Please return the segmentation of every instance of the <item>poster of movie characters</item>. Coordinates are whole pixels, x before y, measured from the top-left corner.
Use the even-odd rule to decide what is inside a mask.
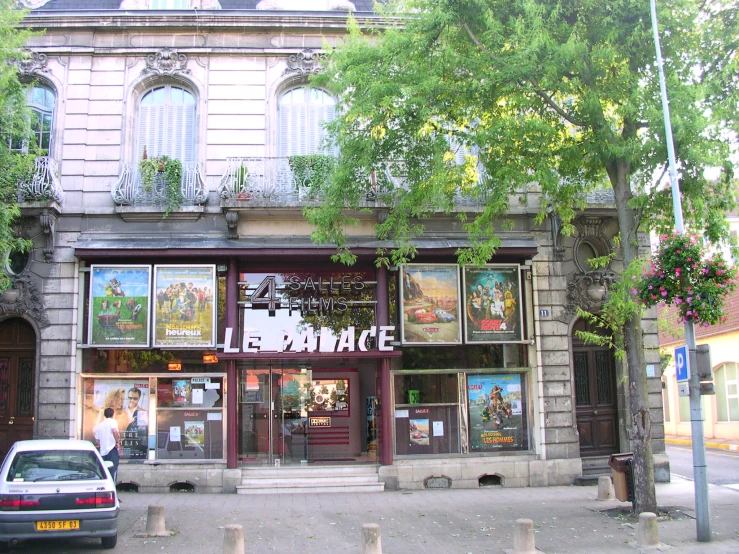
[[[89,313],[89,344],[104,347],[144,347],[149,345],[150,266],[110,266],[92,265],[91,270]]]
[[[401,335],[403,344],[461,344],[461,331],[459,291],[459,273],[457,265],[431,265],[409,264],[401,267]]]
[[[104,410],[111,407],[114,411],[113,418],[117,422],[122,444],[121,459],[146,459],[148,448],[148,423],[149,385],[147,377],[136,379],[86,379],[84,383],[84,412],[83,439],[94,443],[94,435],[98,425],[105,419]]]
[[[471,452],[487,452],[505,450],[524,450],[528,448],[528,440],[525,409],[525,400],[521,374],[487,374],[483,375],[467,375],[469,422],[469,443]]]
[[[216,287],[215,265],[178,266],[158,265],[154,267],[154,347],[215,347]]]
[[[520,274],[518,266],[487,265],[489,266],[465,267],[463,271],[464,278],[465,334],[466,343],[518,342],[522,340],[522,316]]]

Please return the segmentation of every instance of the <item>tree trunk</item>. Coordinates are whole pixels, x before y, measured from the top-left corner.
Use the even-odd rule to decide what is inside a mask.
[[[641,322],[641,316],[637,314],[626,322],[624,330],[624,345],[628,367],[629,391],[631,423],[631,447],[634,454],[634,461],[632,467],[634,483],[635,510],[637,514],[644,512],[656,512],[657,506],[654,479],[654,464],[651,439],[651,417],[648,398],[648,389]],[[617,161],[609,165],[608,172],[615,192],[617,212],[625,268],[638,256],[638,221],[635,212],[629,205],[632,195],[630,187],[630,166],[624,161]]]

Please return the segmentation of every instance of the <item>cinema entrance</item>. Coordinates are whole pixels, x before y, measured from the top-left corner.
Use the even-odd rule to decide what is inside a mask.
[[[274,360],[270,362],[242,361],[238,368],[239,383],[238,408],[238,457],[240,466],[281,465],[303,465],[321,463],[377,463],[376,370],[372,361],[356,360],[332,360],[332,365],[316,367],[316,363]]]

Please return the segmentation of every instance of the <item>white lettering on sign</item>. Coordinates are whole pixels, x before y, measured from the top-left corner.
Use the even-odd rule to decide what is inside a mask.
[[[353,352],[357,350],[364,352],[368,351],[367,341],[371,338],[377,338],[377,351],[393,351],[393,347],[390,343],[395,340],[394,336],[395,326],[380,326],[378,331],[376,326],[360,331],[359,342],[355,340],[355,329],[352,325],[343,331],[338,339],[330,334],[328,329],[322,328],[320,334],[316,335],[312,326],[308,326],[296,336],[286,330],[270,336],[263,336],[261,330],[254,328],[244,328],[241,351],[245,353],[276,352],[308,353],[315,352],[329,353],[336,352]],[[233,327],[225,329],[224,353],[239,353],[239,348],[231,347],[233,335]]]

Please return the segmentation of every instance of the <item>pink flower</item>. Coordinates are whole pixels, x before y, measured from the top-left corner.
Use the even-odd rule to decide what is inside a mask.
[[[686,259],[687,263],[688,262],[692,261],[692,259],[693,258],[689,257],[687,258]]]
[[[637,295],[638,293],[638,291],[637,290],[632,288],[631,290],[632,294]]]
[[[636,280],[637,278],[637,276],[636,275],[632,275],[632,280]]]
[[[648,290],[652,290],[653,288],[652,284],[651,286],[650,284],[648,287]]]
[[[688,303],[692,303],[693,298],[689,296],[689,298],[688,296],[686,300]]]
[[[686,312],[686,316],[688,316],[692,315],[692,311],[690,310],[689,310]]]
[[[665,297],[667,296],[667,292],[666,291],[662,291],[661,294],[661,296]]]

